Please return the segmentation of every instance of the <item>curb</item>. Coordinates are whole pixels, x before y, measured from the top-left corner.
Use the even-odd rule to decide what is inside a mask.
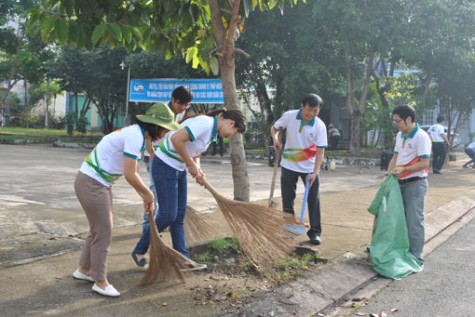
[[[329,264],[315,272],[299,278],[291,283],[256,298],[251,302],[245,304],[237,316],[280,316],[284,315],[307,316],[312,316],[348,299],[349,295],[378,279],[383,279],[373,270],[370,261],[365,257],[357,257],[346,260],[337,261],[333,264]],[[427,214],[425,218],[426,226],[426,244],[444,230],[458,221],[475,207],[474,191],[470,191],[469,195],[453,200]],[[231,317],[236,315],[226,314],[221,316]]]

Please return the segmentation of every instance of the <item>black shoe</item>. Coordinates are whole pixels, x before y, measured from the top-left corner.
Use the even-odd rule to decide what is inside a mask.
[[[131,256],[133,259],[137,266],[142,267],[146,267],[148,263],[147,262],[146,258],[142,258],[139,260],[136,253],[132,252],[131,255]]]
[[[442,172],[438,170],[434,170],[433,173],[436,174],[442,174]]]
[[[313,236],[309,236],[310,242],[311,244],[316,245],[320,245],[321,243],[321,238],[317,235]]]

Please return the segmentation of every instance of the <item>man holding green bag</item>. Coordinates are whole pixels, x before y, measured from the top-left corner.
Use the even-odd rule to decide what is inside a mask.
[[[397,176],[401,191],[405,214],[410,246],[409,251],[423,264],[422,252],[425,240],[424,227],[424,206],[425,198],[428,188],[428,184],[427,179],[431,149],[431,140],[428,134],[415,123],[415,111],[412,107],[405,105],[401,105],[394,109],[392,113],[395,126],[399,131],[396,137],[396,142],[393,156],[388,167],[388,172]]]

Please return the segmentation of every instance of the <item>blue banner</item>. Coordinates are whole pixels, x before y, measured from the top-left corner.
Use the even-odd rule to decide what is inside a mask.
[[[148,102],[152,103],[157,102],[167,102],[171,100],[171,95],[174,89],[179,86],[184,86],[190,88],[193,94],[193,98],[192,103],[196,103],[207,104],[211,103],[216,104],[224,104],[224,99],[221,79],[191,79],[187,80],[171,79],[132,79],[130,85],[129,101],[134,102]]]

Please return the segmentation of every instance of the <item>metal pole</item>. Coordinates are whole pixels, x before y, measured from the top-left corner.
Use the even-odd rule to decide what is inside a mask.
[[[128,123],[128,111],[129,99],[130,81],[130,65],[128,65],[127,83],[126,100],[126,106],[124,120],[124,125],[125,127]]]

